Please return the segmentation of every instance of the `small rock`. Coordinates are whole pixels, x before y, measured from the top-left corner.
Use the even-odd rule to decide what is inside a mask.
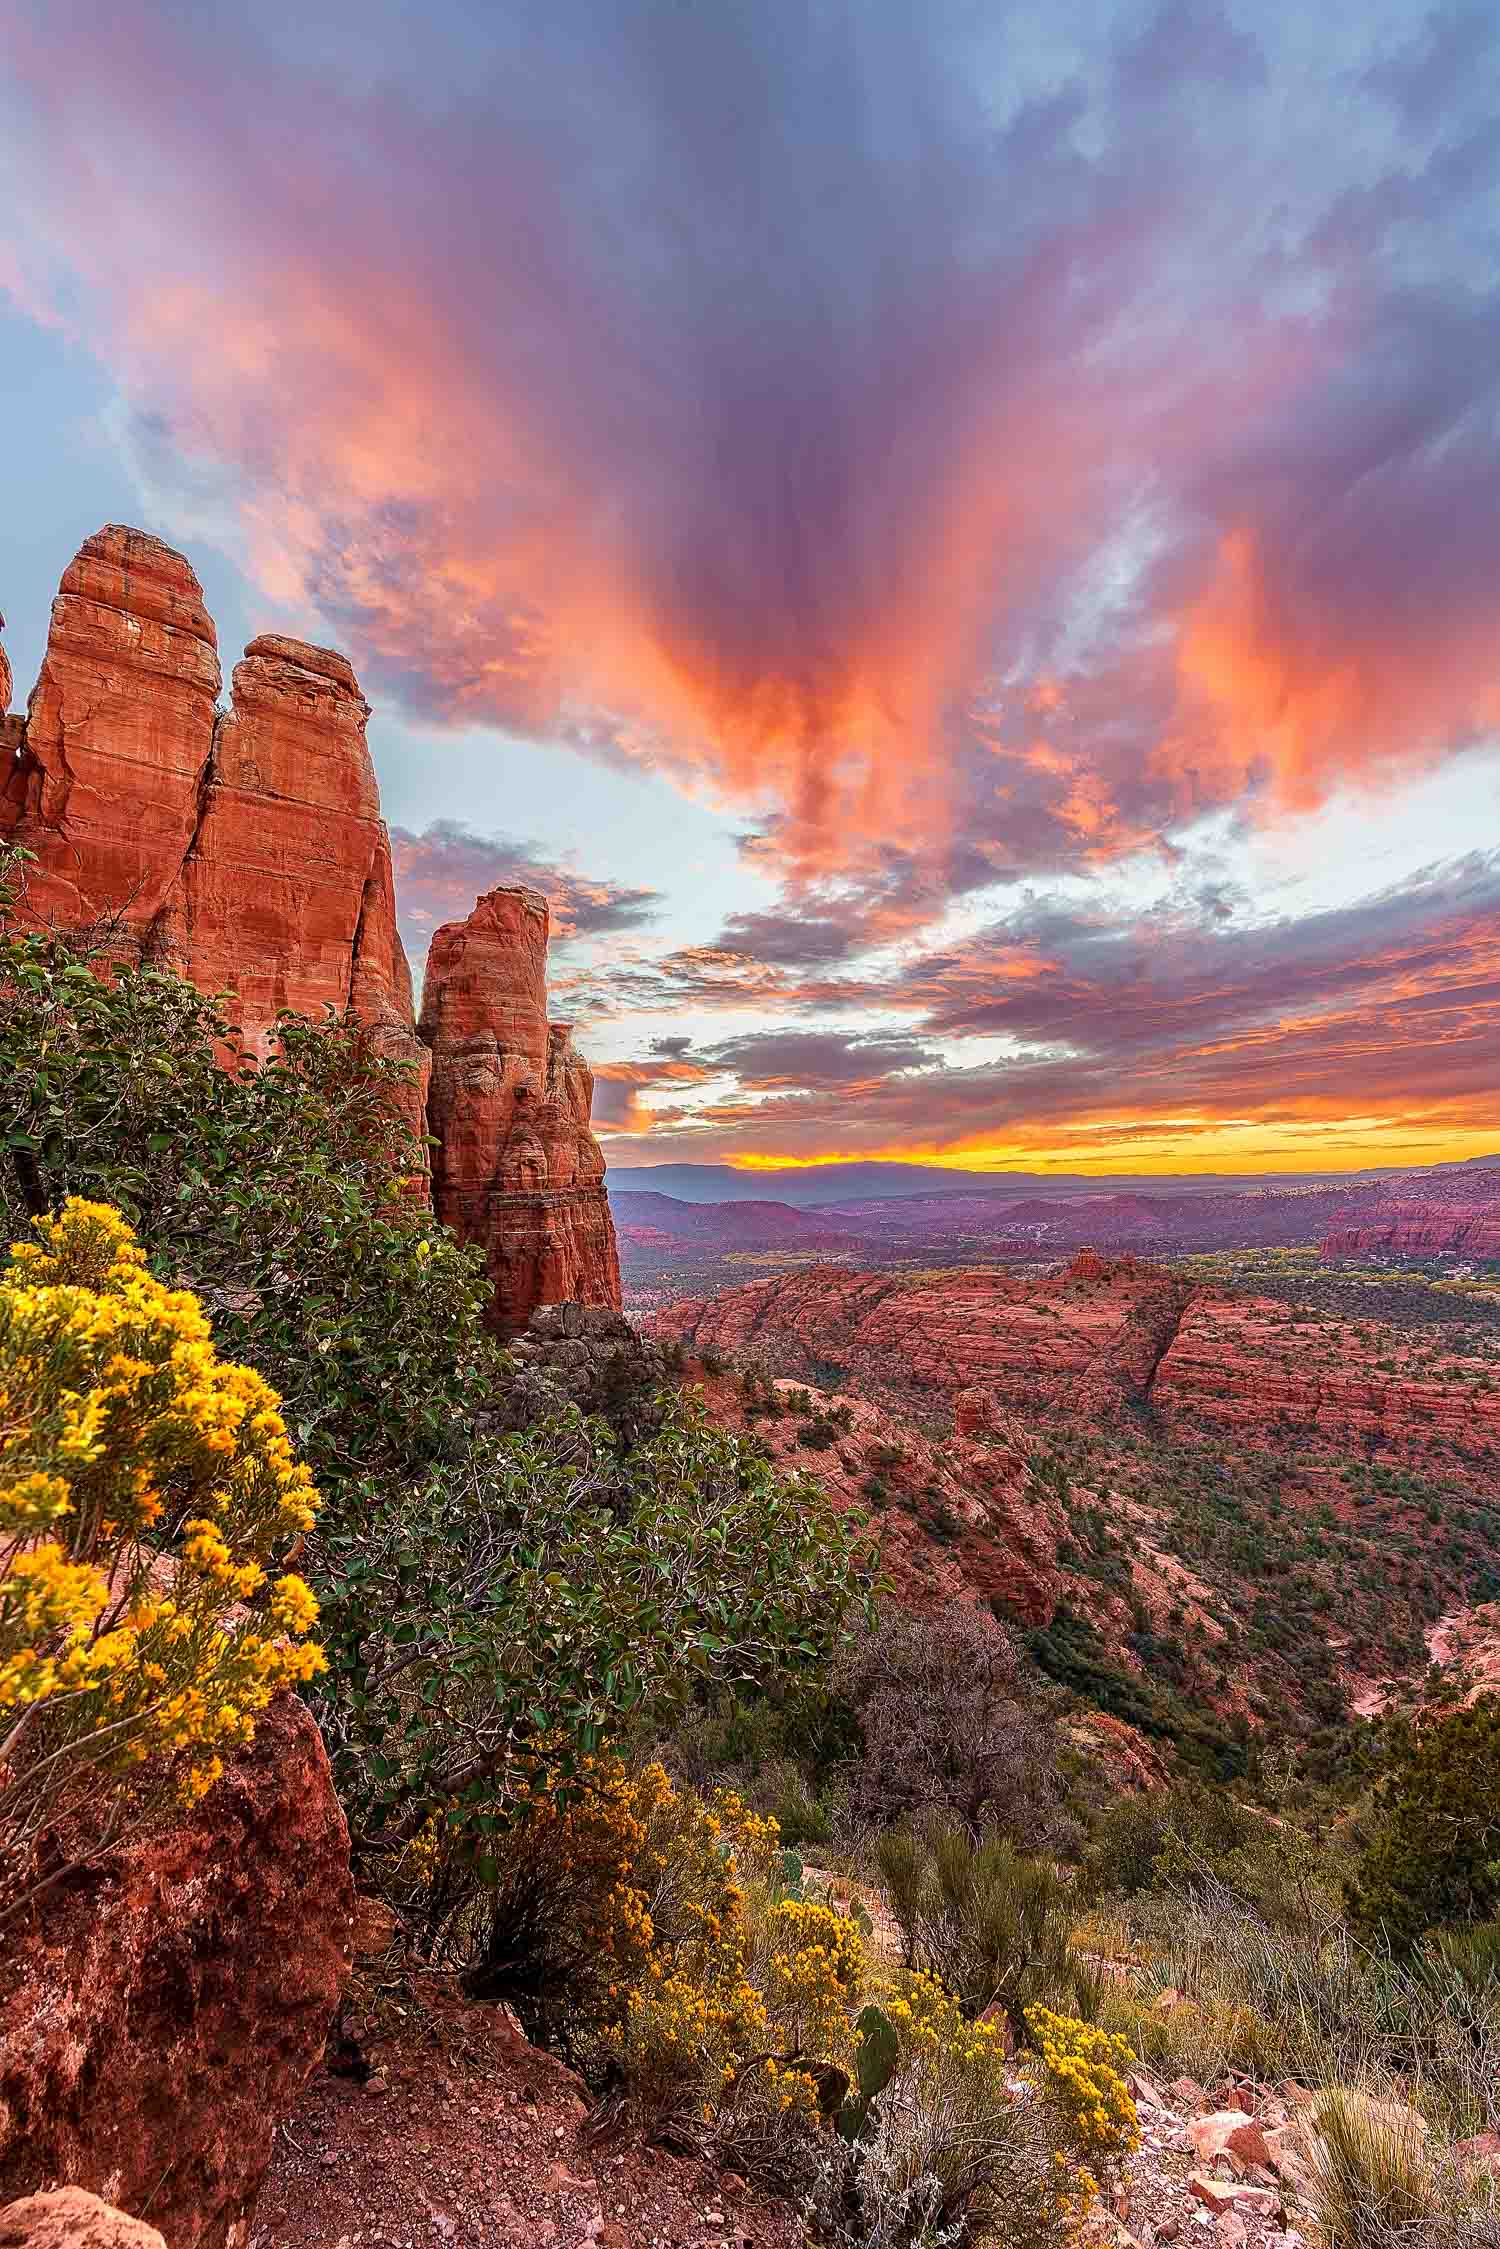
[[[371,2074],[364,2083],[363,2090],[369,2096],[383,2096],[389,2089],[389,2081],[385,2074],[378,2071]]]

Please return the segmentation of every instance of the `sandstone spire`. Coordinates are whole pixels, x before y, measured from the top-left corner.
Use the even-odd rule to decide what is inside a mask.
[[[549,920],[546,900],[534,890],[516,886],[489,891],[465,921],[446,924],[435,933],[429,953],[420,1030],[433,1055],[428,1121],[437,1142],[433,1172],[434,1208],[464,1240],[483,1242],[494,1290],[494,1323],[504,1333],[521,1327],[537,1304],[572,1299],[619,1307],[620,1285],[616,1246],[603,1183],[604,1161],[590,1127],[592,1076],[572,1045],[569,1028],[547,1021],[545,975]]]
[[[53,605],[46,654],[28,709],[20,765],[9,781],[4,830],[36,857],[28,878],[28,900],[38,918],[71,927],[118,920],[136,938],[151,924],[177,874],[198,822],[200,792],[212,749],[220,674],[215,632],[196,577],[183,557],[146,534],[113,524],[87,540],[66,572]]]
[[[410,975],[397,927],[391,855],[365,732],[369,709],[346,657],[274,634],[254,639],[233,671],[231,708],[220,712],[217,642],[197,578],[183,557],[144,533],[111,525],[83,544],[54,602],[47,651],[25,721],[5,718],[10,668],[0,654],[0,831],[29,849],[27,910],[59,928],[109,925],[112,953],[173,965],[207,991],[226,993],[252,1052],[266,1054],[278,1012],[354,1011],[379,1051],[414,1065],[405,1112],[414,1130],[439,1136],[434,1168],[438,1214],[487,1250],[499,1329],[520,1327],[539,1303],[573,1298],[619,1306],[619,1274],[600,1151],[588,1124],[593,1083],[565,1028],[546,1017],[547,904],[536,892],[497,890],[434,938],[421,1038],[414,1024]]]

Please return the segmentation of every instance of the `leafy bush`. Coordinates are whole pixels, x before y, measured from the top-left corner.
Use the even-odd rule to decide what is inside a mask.
[[[1028,2037],[1027,2009],[1037,2004],[1065,2003],[1092,2017],[1098,2010],[1098,1978],[1072,1950],[1073,1903],[1070,1892],[1050,1861],[1023,1858],[1005,1839],[991,1838],[977,1845],[958,1829],[937,1829],[925,1838],[900,1830],[882,1840],[876,1855],[902,1935],[907,1966],[938,1980],[975,2017],[999,2005],[1020,2040]]]
[[[370,1872],[396,1860],[433,1815],[470,1850],[503,1819],[543,1745],[558,1768],[681,1706],[696,1682],[765,1681],[823,1663],[848,1613],[868,1596],[871,1564],[854,1531],[806,1478],[781,1476],[755,1442],[714,1426],[693,1400],[677,1400],[649,1443],[622,1454],[604,1423],[569,1413],[531,1429],[472,1445],[464,1459],[398,1496],[373,1490],[324,1537],[324,1624],[331,1665],[321,1711],[359,1855]]]
[[[0,1873],[14,1903],[41,1835],[93,1804],[92,1848],[105,1847],[161,1793],[194,1803],[222,1772],[220,1751],[249,1741],[258,1714],[281,1683],[306,1680],[322,1667],[313,1595],[293,1573],[271,1582],[266,1568],[277,1546],[312,1526],[315,1502],[309,1471],[295,1460],[275,1394],[254,1371],[219,1358],[200,1303],[153,1280],[130,1229],[113,1209],[74,1198],[15,1246],[0,1281],[0,1705],[11,1723],[0,1743]]]
[[[1489,1921],[1500,1909],[1500,1698],[1488,1696],[1419,1727],[1407,1725],[1395,1730],[1392,1764],[1375,1792],[1372,1837],[1349,1887],[1349,1908],[1356,1926],[1408,1954],[1426,1931],[1440,1924]]]
[[[395,1110],[408,1070],[374,1052],[356,1021],[336,1016],[317,1026],[284,1017],[269,1058],[256,1070],[242,1053],[219,1004],[176,975],[108,960],[108,953],[6,925],[6,855],[0,851],[0,1224],[12,1234],[69,1193],[111,1203],[133,1224],[158,1277],[199,1294],[224,1346],[278,1384],[288,1422],[333,1503],[346,1476],[407,1469],[442,1453],[456,1416],[494,1387],[501,1358],[482,1325],[490,1294],[480,1253],[460,1248],[409,1190],[424,1169],[425,1152]]]
[[[1169,1789],[1117,1800],[1098,1817],[1084,1858],[1083,1884],[1090,1896],[1131,1896],[1152,1890],[1178,1895],[1206,1892],[1227,1896],[1274,1922],[1303,1929],[1323,1927],[1338,1917],[1334,1854],[1326,1840],[1314,1841],[1291,1816],[1274,1817],[1243,1804],[1213,1784],[1189,1780]]]

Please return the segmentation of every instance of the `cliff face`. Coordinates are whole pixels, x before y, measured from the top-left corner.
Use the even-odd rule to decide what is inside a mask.
[[[108,930],[110,955],[172,966],[208,991],[228,994],[249,1049],[264,1057],[280,1010],[318,1018],[329,1007],[360,1016],[377,1051],[413,1065],[402,1109],[414,1131],[438,1134],[434,1173],[439,1215],[485,1248],[496,1283],[496,1325],[520,1327],[539,1303],[573,1297],[618,1308],[619,1276],[599,1149],[588,1126],[593,1081],[562,1028],[546,1022],[546,905],[531,892],[492,893],[470,920],[439,932],[430,1022],[442,1080],[428,1109],[433,1053],[414,1023],[410,974],[398,933],[390,849],[365,734],[370,709],[344,656],[274,634],[254,639],[234,669],[230,709],[217,708],[221,677],[215,631],[194,572],[182,556],[139,531],[111,525],[83,544],[53,605],[47,649],[24,722],[5,717],[12,677],[0,654],[0,834],[30,851],[26,911],[43,924]]]
[[[1421,1258],[1452,1254],[1489,1260],[1500,1257],[1500,1203],[1490,1201],[1469,1206],[1420,1201],[1393,1204],[1379,1214],[1378,1222],[1331,1231],[1320,1246],[1323,1258],[1333,1260],[1379,1254]]]
[[[1500,1389],[1491,1388],[1491,1362],[1373,1323],[1312,1316],[1270,1299],[1216,1296],[1134,1257],[1105,1258],[1085,1250],[1062,1272],[1033,1276],[962,1270],[915,1278],[809,1267],[664,1310],[655,1321],[658,1335],[823,1381],[832,1372],[855,1388],[877,1387],[913,1402],[936,1395],[956,1404],[970,1390],[1030,1416],[1069,1414],[1102,1424],[1132,1405],[1149,1404],[1167,1429],[1217,1431],[1254,1446],[1296,1433],[1324,1446],[1401,1459],[1486,1463],[1500,1457]]]
[[[570,1299],[619,1306],[620,1282],[615,1239],[605,1194],[603,1157],[590,1129],[592,1075],[573,1047],[568,1026],[547,1021],[545,977],[549,922],[546,900],[535,891],[520,887],[496,889],[479,900],[469,918],[438,929],[429,951],[420,1033],[433,1058],[428,1117],[437,1143],[433,1169],[434,1208],[465,1240],[483,1242],[494,1287],[493,1320],[504,1333],[522,1327],[536,1304]]]
[[[1412,1461],[1490,1462],[1500,1457],[1500,1391],[1491,1389],[1491,1363],[1483,1356],[1456,1353],[1399,1329],[1310,1317],[1276,1300],[1208,1297],[1197,1297],[1160,1365],[1151,1397],[1167,1425],[1213,1429],[1253,1443],[1294,1432],[1337,1449]]]
[[[879,1381],[915,1396],[981,1391],[1009,1407],[1106,1414],[1147,1393],[1192,1292],[1172,1275],[1132,1257],[1108,1259],[1084,1250],[1063,1274],[1040,1281],[991,1269],[941,1272],[916,1280],[836,1268],[803,1268],[702,1301],[680,1303],[658,1315],[657,1332],[734,1356],[755,1356],[758,1345],[774,1344],[781,1364],[792,1350],[812,1380],[830,1365],[844,1375],[879,1368]]]

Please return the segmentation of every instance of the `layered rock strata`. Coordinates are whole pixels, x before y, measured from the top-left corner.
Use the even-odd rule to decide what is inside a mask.
[[[1374,1222],[1332,1230],[1320,1245],[1322,1258],[1332,1261],[1374,1254],[1416,1258],[1456,1255],[1485,1260],[1500,1259],[1500,1202],[1489,1201],[1468,1206],[1419,1201],[1389,1205]]]
[[[547,906],[534,892],[493,892],[466,922],[439,931],[422,1037],[414,1023],[411,979],[397,926],[391,852],[365,732],[370,709],[344,656],[274,634],[253,639],[233,673],[231,707],[218,709],[221,676],[215,630],[195,574],[182,556],[142,532],[111,525],[84,543],[54,601],[45,659],[24,722],[2,716],[11,694],[9,667],[0,656],[0,835],[28,850],[25,910],[42,925],[97,933],[104,956],[174,967],[207,991],[226,994],[249,1051],[264,1058],[281,1010],[317,1019],[330,1009],[355,1013],[377,1052],[410,1065],[401,1108],[413,1131],[437,1135],[433,1167],[439,1215],[486,1249],[500,1330],[520,1328],[538,1304],[569,1299],[619,1308],[619,1274],[600,1151],[589,1126],[593,1082],[565,1027],[546,1020]],[[434,1055],[440,1081],[427,1101]]]
[[[434,1209],[464,1240],[483,1243],[493,1290],[493,1324],[505,1334],[523,1327],[535,1305],[571,1300],[617,1307],[621,1299],[618,1257],[604,1187],[604,1160],[590,1128],[592,1075],[573,1046],[568,1025],[547,1021],[545,976],[549,921],[546,899],[534,890],[516,886],[486,893],[465,921],[443,925],[432,938],[419,1034],[433,1056],[428,1115],[434,1140]]]
[[[853,1388],[952,1403],[961,1433],[973,1423],[981,1396],[1031,1417],[1067,1413],[1098,1422],[1145,1404],[1171,1429],[1230,1433],[1253,1445],[1298,1431],[1335,1450],[1352,1448],[1397,1459],[1484,1463],[1500,1458],[1500,1392],[1489,1359],[1398,1330],[1311,1314],[1271,1299],[1214,1295],[1142,1260],[1083,1252],[1060,1272],[1035,1275],[955,1270],[920,1277],[809,1267],[663,1310],[653,1323],[660,1338],[818,1379],[832,1369]]]

